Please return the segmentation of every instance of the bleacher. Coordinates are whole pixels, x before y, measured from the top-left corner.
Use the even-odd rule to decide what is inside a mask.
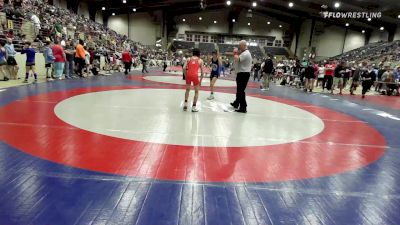
[[[226,54],[228,52],[232,53],[234,48],[239,46],[231,44],[218,43],[218,46],[220,54]]]
[[[276,56],[276,55],[288,57],[289,55],[289,54],[285,48],[281,47],[264,47],[265,52],[266,54],[270,54],[274,56]]]
[[[215,50],[215,44],[213,43],[199,43],[199,48],[201,52],[204,55],[208,55],[213,53],[211,52]]]
[[[174,41],[173,44],[174,45],[176,49],[187,50],[193,49],[195,47],[195,43],[194,42],[180,41]]]
[[[400,52],[400,41],[395,41],[393,42],[381,42],[371,43],[367,45],[361,47],[344,53],[331,58],[332,60],[345,61],[358,61],[362,60],[373,61],[377,61],[382,60],[386,58],[392,61],[399,61],[400,57],[398,53]]]
[[[260,59],[264,58],[264,55],[262,51],[259,46],[248,46],[248,48],[251,53],[254,59],[255,58]]]

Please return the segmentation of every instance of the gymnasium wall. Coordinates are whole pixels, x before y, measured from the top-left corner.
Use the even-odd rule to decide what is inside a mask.
[[[229,23],[232,23],[228,19],[228,10],[217,10],[215,11],[210,11],[198,13],[191,14],[181,15],[175,18],[177,25],[178,32],[176,38],[180,34],[185,34],[186,31],[196,31],[214,33],[222,33],[226,34],[229,33]],[[251,35],[268,36],[274,36],[277,40],[282,40],[283,30],[288,25],[278,21],[266,18],[266,17],[258,15],[254,13],[251,19],[246,17],[247,11],[243,10],[240,14],[235,23],[233,23],[233,34]],[[271,21],[271,25],[267,25],[267,21]],[[278,28],[279,24],[283,25],[283,28]],[[202,18],[201,22],[199,19],[200,15]],[[218,22],[214,25],[214,20]],[[250,21],[251,26],[247,26]],[[181,20],[183,19],[187,20],[184,22]]]
[[[197,31],[215,33],[229,33],[229,23],[227,22],[228,12],[226,11],[212,11],[212,12],[188,14],[186,15],[181,15],[175,18],[175,23],[176,21],[178,31],[177,34],[185,34],[186,31]],[[201,22],[199,19],[200,15],[202,18]],[[181,20],[183,19],[187,20],[184,22]],[[214,24],[214,20],[218,21]]]
[[[330,26],[330,27],[325,28],[323,33],[319,35],[314,37],[316,40],[315,44],[316,50],[316,56],[322,58],[330,57],[333,56],[338,55],[342,53],[343,45],[345,37],[345,29],[340,27],[334,26]]]
[[[348,30],[344,47],[344,52],[346,52],[360,47],[364,46],[365,42],[365,35],[357,31]]]
[[[78,15],[82,15],[86,18],[90,18],[89,13],[88,4],[84,2],[82,2],[79,4],[78,11]]]
[[[300,28],[299,38],[298,43],[296,48],[297,50],[296,55],[298,58],[302,58],[303,50],[303,49],[308,47],[309,43],[309,39],[311,31],[311,20],[307,20],[303,22]],[[291,49],[294,49],[296,47],[291,47]],[[293,52],[295,52],[294,50]]]
[[[332,25],[328,25],[318,20],[315,25],[311,47],[315,47],[317,59],[321,59],[338,55],[351,50],[357,48],[364,46],[365,42],[365,35],[358,31],[355,31],[348,29],[346,35],[346,28]],[[308,48],[312,23],[311,20],[307,20],[302,24],[299,41],[297,48],[297,56],[302,59],[303,49]],[[320,32],[316,32],[317,28]]]
[[[381,41],[383,41],[387,42],[388,40],[388,35],[389,35],[387,31],[384,31],[376,30],[374,31],[373,31],[370,38],[369,43],[373,43]]]
[[[135,13],[128,15],[126,14],[122,15],[118,15],[109,17],[107,26],[112,29],[121,34],[129,36],[131,39],[139,42],[146,45],[155,45],[156,39],[157,37],[161,37],[162,25],[162,20],[160,17],[161,12],[155,12],[151,15],[148,13]]]
[[[102,24],[103,24],[103,14],[101,10],[98,10],[96,13],[95,18],[95,22]]]
[[[264,16],[259,15],[254,13],[252,18],[247,18],[246,16],[247,12],[243,10],[240,14],[238,22],[234,23],[233,32],[235,34],[255,35],[268,36],[274,36],[278,40],[282,40],[284,30],[287,29],[288,25],[279,21],[270,19]],[[269,20],[271,23],[269,26],[267,23]],[[283,26],[282,28],[279,28],[279,24]],[[248,26],[249,21],[251,24],[251,26]]]
[[[134,40],[146,45],[155,45],[156,40],[158,37],[162,37],[162,20],[161,11],[152,12],[152,16],[148,13],[138,13],[130,14],[129,19],[130,24],[129,25],[129,37]]]
[[[395,33],[394,40],[400,40],[400,25],[398,25]]]
[[[124,14],[125,15],[118,15],[109,17],[107,26],[111,29],[112,29],[118,33],[124,35],[128,35],[128,29],[129,31],[128,24],[129,24],[128,19],[128,15]]]
[[[67,0],[54,0],[53,3],[55,6],[62,8],[67,9]]]

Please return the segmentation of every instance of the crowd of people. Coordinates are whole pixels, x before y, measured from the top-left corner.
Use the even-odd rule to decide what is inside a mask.
[[[82,77],[89,74],[98,75],[101,70],[121,70],[122,53],[128,49],[132,57],[132,66],[136,67],[142,64],[153,66],[159,66],[161,61],[165,58],[165,51],[149,48],[131,40],[126,35],[121,35],[101,24],[93,21],[80,15],[75,14],[69,10],[57,7],[49,4],[44,0],[6,0],[0,7],[2,11],[6,13],[8,18],[15,19],[20,19],[32,22],[34,29],[34,36],[32,41],[27,39],[20,30],[9,30],[4,45],[4,51],[0,51],[0,65],[0,80],[5,81],[12,79],[19,79],[18,74],[19,67],[15,59],[16,51],[13,41],[20,40],[23,46],[20,50],[21,54],[26,54],[26,74],[32,73],[35,78],[33,82],[37,82],[37,76],[35,68],[35,63],[36,59],[34,53],[42,52],[45,60],[46,75],[47,81],[51,81],[55,79]],[[100,69],[100,57],[105,56],[105,66]],[[23,82],[27,82],[26,78]]]
[[[339,90],[338,94],[342,95],[344,89],[348,89],[351,95],[354,95],[357,88],[360,84],[362,88],[361,94],[364,99],[366,92],[373,91],[383,95],[399,95],[400,66],[393,65],[390,61],[382,63],[378,66],[366,60],[355,62],[337,61],[332,59],[322,62],[318,62],[311,60],[287,60],[277,62],[276,66],[273,66],[272,56],[270,56],[259,66],[254,65],[253,69],[254,79],[260,81],[261,78],[267,74],[268,78],[283,85],[290,84],[302,88],[306,91],[313,92],[314,87],[321,87],[323,93],[329,93],[334,94],[334,90]],[[268,90],[268,85],[261,85],[262,90]]]

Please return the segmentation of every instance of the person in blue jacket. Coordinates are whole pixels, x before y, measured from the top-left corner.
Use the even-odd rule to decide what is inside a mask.
[[[36,72],[35,71],[35,56],[36,52],[35,49],[32,48],[31,43],[31,42],[27,41],[29,42],[25,42],[23,49],[21,52],[22,54],[26,54],[26,71],[24,83],[28,83],[28,79],[31,71],[32,71],[34,78],[34,79],[33,83],[37,83],[37,79],[38,77]]]

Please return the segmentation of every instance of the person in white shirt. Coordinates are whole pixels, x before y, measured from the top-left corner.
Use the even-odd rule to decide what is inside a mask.
[[[232,106],[237,109],[234,111],[241,113],[246,113],[247,111],[247,106],[245,90],[247,86],[250,76],[250,74],[252,66],[252,57],[250,52],[247,47],[247,41],[243,40],[239,42],[240,55],[234,55],[234,59],[237,64],[237,76],[236,80],[237,84],[237,90],[236,97],[235,101],[231,103],[231,107]]]
[[[34,26],[34,33],[36,37],[39,33],[40,28],[41,30],[41,23],[39,17],[34,14],[31,15],[31,20]]]
[[[84,47],[85,51],[85,60],[86,70],[87,76],[89,76],[90,66],[90,54],[87,50],[86,46]]]

